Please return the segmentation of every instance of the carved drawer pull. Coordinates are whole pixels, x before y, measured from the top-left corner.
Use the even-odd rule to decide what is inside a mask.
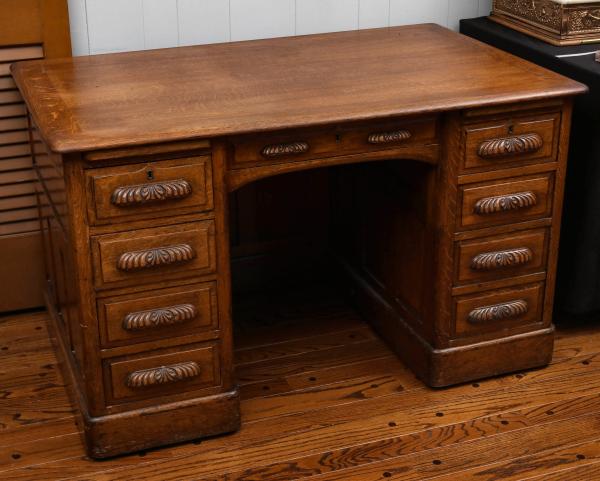
[[[309,144],[306,142],[294,142],[290,143],[286,143],[269,145],[263,148],[262,155],[266,157],[275,157],[289,155],[296,155],[300,154],[305,153],[309,150]]]
[[[543,146],[543,140],[541,136],[535,133],[526,134],[488,140],[481,143],[478,150],[478,155],[483,158],[492,158],[508,156],[516,154],[532,153],[537,151]]]
[[[509,250],[483,253],[479,254],[472,259],[470,268],[474,270],[489,270],[506,267],[513,267],[523,265],[529,263],[533,257],[532,251],[528,248],[518,248]]]
[[[111,203],[117,206],[124,207],[183,198],[189,196],[192,192],[192,186],[188,181],[180,179],[170,181],[156,182],[137,185],[117,187],[111,195]]]
[[[195,253],[192,247],[186,244],[180,244],[171,246],[161,247],[138,251],[124,253],[119,258],[117,262],[117,269],[125,271],[134,271],[192,261],[195,257]]]
[[[158,327],[166,326],[183,323],[194,319],[197,315],[197,310],[193,304],[182,304],[168,307],[150,310],[130,313],[126,315],[123,321],[123,329],[130,331],[135,331]]]
[[[177,382],[187,380],[199,376],[201,372],[200,367],[195,361],[190,361],[171,365],[148,369],[140,370],[129,374],[126,380],[126,385],[131,388],[139,388],[148,387]]]
[[[484,198],[477,201],[474,207],[474,212],[480,215],[484,215],[528,208],[537,205],[537,196],[532,192],[528,191],[505,195]]]
[[[524,300],[517,300],[508,302],[476,308],[469,313],[467,319],[469,323],[476,324],[494,322],[511,319],[524,315],[528,312],[528,303]]]
[[[411,132],[407,130],[397,130],[399,131],[382,132],[378,133],[374,133],[368,136],[368,143],[373,144],[377,144],[392,143],[407,140],[412,136]]]

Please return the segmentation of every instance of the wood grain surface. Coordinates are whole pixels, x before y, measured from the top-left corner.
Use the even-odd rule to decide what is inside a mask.
[[[581,84],[433,24],[420,25],[160,50],[84,57],[46,62],[27,62],[16,65],[13,72],[43,138],[53,151],[61,153],[147,144],[159,139],[163,142],[274,130],[458,109],[572,95],[587,90]]]
[[[275,311],[267,297],[237,304],[235,315],[236,356],[237,371],[249,379],[241,385],[243,428],[233,435],[182,444],[100,462],[86,458],[62,378],[56,364],[46,326],[45,312],[0,319],[3,359],[0,404],[0,476],[6,480],[165,480],[288,480],[304,479],[353,481],[396,480],[587,480],[600,479],[600,331],[597,324],[558,330],[553,362],[548,368],[509,375],[446,389],[429,389],[413,376],[342,298],[317,293],[313,297],[293,295]]]

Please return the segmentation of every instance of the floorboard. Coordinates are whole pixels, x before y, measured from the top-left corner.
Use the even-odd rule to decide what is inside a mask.
[[[241,300],[235,311],[236,371],[241,390],[243,428],[230,436],[186,443],[99,462],[86,459],[47,329],[44,312],[0,318],[0,478],[6,480],[165,481],[169,480],[272,481],[308,480],[313,481],[435,480],[496,481],[536,480],[585,481],[600,480],[600,323],[558,328],[553,362],[547,368],[512,374],[444,389],[428,389],[393,354],[343,299],[322,291],[310,293],[296,292],[286,298]]]

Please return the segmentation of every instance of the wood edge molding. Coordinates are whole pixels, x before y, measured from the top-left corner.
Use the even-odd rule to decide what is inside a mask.
[[[130,373],[127,377],[126,382],[127,387],[132,388],[141,388],[173,383],[190,379],[199,376],[201,372],[200,366],[194,361],[189,361],[171,365],[141,370]]]
[[[212,143],[208,140],[196,140],[194,141],[168,142],[163,144],[139,146],[133,146],[126,148],[119,148],[93,151],[84,153],[84,159],[91,162],[103,160],[109,160],[125,158],[129,158],[143,156],[150,156],[158,154],[178,154],[202,150],[209,150]]]
[[[486,140],[481,143],[477,152],[479,157],[486,159],[489,158],[496,158],[509,156],[517,154],[522,154],[533,153],[539,150],[543,145],[543,139],[539,134],[535,133],[524,134]]]
[[[515,267],[529,263],[533,257],[532,251],[526,247],[499,251],[487,252],[476,255],[472,260],[470,266],[474,270],[490,270],[507,267]]]
[[[528,303],[522,299],[481,307],[474,309],[468,314],[467,319],[470,324],[480,324],[512,319],[523,315],[527,313],[529,309]]]
[[[477,201],[474,206],[474,212],[479,215],[486,215],[514,210],[526,209],[535,206],[537,203],[537,198],[536,193],[529,191],[510,194],[483,198]]]
[[[119,207],[125,207],[143,204],[184,198],[192,194],[192,185],[186,180],[180,178],[175,180],[154,182],[136,185],[116,187],[111,196],[111,203]]]
[[[196,318],[198,312],[195,306],[191,304],[182,304],[150,310],[129,313],[124,317],[122,325],[123,329],[130,331],[137,331],[183,323]]]
[[[160,247],[137,251],[127,252],[120,255],[117,262],[117,269],[124,271],[135,271],[150,268],[188,262],[194,259],[196,255],[194,250],[189,244],[179,244],[177,245]]]

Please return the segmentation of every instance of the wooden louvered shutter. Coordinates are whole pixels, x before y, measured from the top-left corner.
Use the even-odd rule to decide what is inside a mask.
[[[36,307],[43,305],[42,290],[44,270],[36,202],[35,175],[32,165],[28,126],[25,107],[10,75],[9,67],[12,62],[27,59],[61,57],[71,54],[67,6],[66,0],[0,0],[0,309],[0,313]]]

